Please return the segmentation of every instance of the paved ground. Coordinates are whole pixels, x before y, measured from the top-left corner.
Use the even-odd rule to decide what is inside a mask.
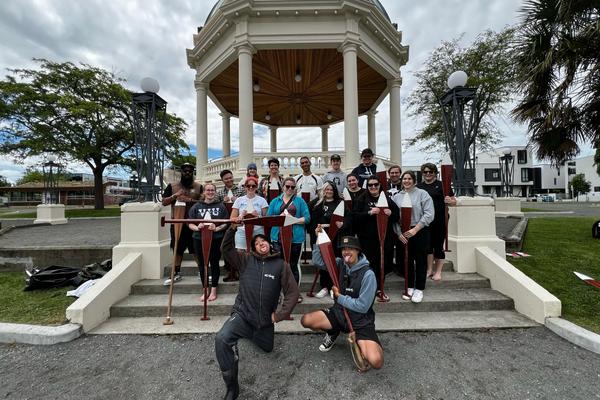
[[[90,219],[82,218],[70,219],[68,223],[59,225],[50,226],[48,225],[14,229],[1,236],[0,249],[5,248],[47,246],[87,246],[110,245],[114,246],[118,244],[120,240],[120,217],[112,218],[98,218]],[[11,220],[5,219],[2,222],[4,227],[6,222]]]
[[[246,341],[240,342],[240,377],[242,388],[240,399],[567,399],[600,399],[600,356],[576,347],[543,328],[470,332],[410,333],[389,333],[381,335],[386,357],[384,369],[363,374],[355,372],[347,347],[341,339],[327,355],[317,351],[320,335],[277,335],[274,353],[264,354]],[[35,399],[105,399],[110,398],[143,399],[213,399],[222,397],[224,388],[214,356],[214,335],[144,336],[103,336],[86,336],[69,343],[51,346],[7,345],[0,346],[0,398]]]

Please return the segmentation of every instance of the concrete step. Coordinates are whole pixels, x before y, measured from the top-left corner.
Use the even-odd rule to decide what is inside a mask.
[[[402,299],[400,289],[393,288],[386,292],[392,300],[387,303],[375,302],[374,308],[376,313],[429,312],[491,310],[509,310],[514,308],[513,300],[491,289],[476,288],[470,289],[440,289],[434,288],[425,291],[425,295],[422,303],[416,304]],[[165,294],[155,294],[151,295],[132,295],[115,304],[110,311],[111,317],[157,317],[166,315],[166,308],[169,297]],[[172,307],[172,313],[173,317],[201,315],[202,311],[199,294],[178,294],[173,296]],[[229,315],[235,299],[236,294],[221,294],[217,300],[209,304],[209,315]],[[294,312],[301,314],[331,306],[334,302],[328,297],[320,299],[316,298],[304,297],[304,301],[295,307]]]
[[[477,274],[460,274],[450,271],[443,274],[443,280],[439,281],[428,280],[426,288],[455,289],[482,288],[490,288],[489,280]],[[168,294],[169,286],[163,286],[163,279],[158,280],[143,280],[133,285],[131,293],[134,295],[151,294]],[[202,286],[200,280],[195,276],[184,276],[181,281],[177,282],[174,286],[174,293],[179,294],[197,294],[202,292]],[[221,276],[219,283],[219,294],[237,293],[239,289],[239,282],[222,282],[223,276]],[[404,284],[404,278],[392,273],[386,276],[385,285],[386,288],[402,288]],[[305,293],[309,291],[313,281],[314,273],[301,275],[300,288],[301,293]],[[315,287],[315,292],[320,290],[319,280]]]
[[[376,315],[376,328],[378,332],[391,331],[434,331],[524,328],[539,326],[538,324],[514,311],[508,310],[486,310],[484,311],[460,311],[424,313],[420,312],[380,313]],[[163,325],[164,317],[160,317],[117,317],[111,318],[90,332],[90,334],[182,334],[186,333],[199,334],[205,334],[216,333],[221,327],[228,316],[210,316],[209,321],[201,321],[198,316],[173,316],[174,325]],[[276,325],[276,332],[293,334],[302,333],[313,333],[300,325],[301,314],[294,314],[292,321],[282,321]],[[315,351],[320,341],[315,338]]]
[[[197,276],[198,272],[198,268],[194,260],[190,259],[191,260],[183,260],[181,267],[181,272],[180,272],[182,276]],[[314,274],[315,268],[312,263],[304,264],[300,261],[299,265],[300,265],[302,274],[310,274],[311,276]],[[443,271],[448,272],[453,271],[452,262],[448,261],[444,264]],[[171,266],[166,266],[168,267],[164,267],[163,276],[167,277],[170,276],[171,270]],[[226,272],[223,266],[223,262],[221,260],[221,275],[224,276]]]

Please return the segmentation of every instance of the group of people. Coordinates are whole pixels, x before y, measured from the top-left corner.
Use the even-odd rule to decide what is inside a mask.
[[[310,158],[302,157],[299,163],[303,173],[293,177],[281,177],[277,158],[268,160],[269,175],[260,179],[255,163],[248,164],[246,176],[236,185],[231,171],[225,170],[220,174],[223,185],[219,190],[212,182],[201,186],[193,181],[193,164],[181,165],[182,180],[169,185],[163,194],[163,205],[186,204],[186,213],[189,219],[226,219],[230,223],[191,222],[182,227],[177,246],[171,243],[176,254],[174,282],[166,279],[165,284],[171,284],[181,279],[179,272],[183,252],[187,249],[194,253],[202,282],[210,285],[209,301],[216,300],[219,277],[219,260],[223,257],[227,274],[223,281],[240,280],[239,292],[230,317],[216,336],[215,347],[217,357],[227,388],[226,398],[236,398],[239,392],[237,377],[238,362],[237,343],[239,338],[249,338],[265,351],[272,351],[274,324],[289,317],[295,305],[303,300],[298,288],[301,276],[298,262],[308,233],[313,255],[313,264],[320,268],[320,288],[315,297],[330,296],[335,300],[331,308],[305,314],[300,321],[305,328],[326,332],[319,350],[329,351],[340,333],[353,330],[360,351],[369,366],[380,369],[383,364],[383,351],[375,330],[373,306],[376,296],[385,297],[382,286],[385,274],[394,271],[404,276],[404,252],[408,255],[408,289],[402,297],[415,303],[422,301],[427,278],[440,280],[444,258],[443,243],[445,235],[445,206],[455,201],[452,195],[445,196],[434,164],[426,163],[421,166],[423,181],[418,183],[414,171],[402,171],[399,165],[388,167],[386,182],[378,176],[371,149],[366,148],[361,152],[361,163],[349,175],[341,170],[341,157],[335,154],[330,157],[331,170],[322,177],[312,174]],[[283,244],[280,227],[265,228],[259,225],[244,225],[243,220],[250,217],[289,215],[294,217],[289,263],[283,260]],[[337,262],[337,278],[327,273],[316,242],[318,232],[333,232],[332,240]],[[209,280],[204,275],[204,265],[200,235],[202,228],[214,231],[209,258]],[[411,214],[409,228],[402,232],[401,209],[406,203],[410,199]],[[382,252],[378,233],[381,228],[378,224],[378,213],[387,214],[386,233]],[[253,229],[248,250],[245,229]]]

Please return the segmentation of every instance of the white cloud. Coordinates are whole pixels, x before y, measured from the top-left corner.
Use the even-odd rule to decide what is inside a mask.
[[[153,76],[161,83],[160,95],[169,102],[168,110],[185,119],[189,124],[185,140],[195,145],[196,99],[193,85],[194,73],[186,64],[185,49],[192,46],[192,37],[197,27],[203,25],[208,13],[216,1],[183,1],[138,0],[120,1],[86,0],[3,0],[0,16],[0,70],[6,74],[6,68],[34,67],[33,58],[46,58],[56,61],[79,61],[113,71],[126,78],[131,89],[137,89],[142,76]],[[486,29],[498,30],[516,21],[520,0],[445,0],[422,0],[417,3],[406,0],[381,0],[393,23],[397,22],[403,33],[403,43],[410,45],[410,61],[402,70],[403,80],[402,97],[408,96],[414,86],[413,72],[417,71],[430,52],[444,40],[452,39],[465,32],[464,40],[467,44],[479,33]],[[320,150],[320,128],[280,129],[278,136],[278,146],[282,149],[306,148]],[[380,106],[376,119],[378,152],[389,156],[389,108],[387,98]],[[209,148],[221,147],[221,118],[216,107],[209,101]],[[524,128],[515,126],[506,115],[506,123],[507,143],[524,143]],[[331,148],[343,147],[343,123],[330,127],[329,144]],[[401,118],[403,139],[412,136],[418,122],[409,120],[404,105]],[[262,130],[255,139],[256,148],[269,149],[269,132]],[[237,151],[239,144],[237,119],[231,118],[232,150]],[[362,117],[359,123],[359,147],[366,147],[366,118]],[[410,150],[403,153],[405,163],[415,163],[423,160],[422,155]],[[11,161],[2,159],[2,170],[15,171],[5,166]]]

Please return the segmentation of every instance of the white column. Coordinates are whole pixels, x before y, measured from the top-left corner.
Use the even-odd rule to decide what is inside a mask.
[[[342,45],[343,58],[344,94],[344,140],[346,152],[346,166],[353,167],[359,164],[360,160],[359,156],[358,123],[358,94],[357,71],[357,45],[354,43],[346,43]]]
[[[249,44],[245,44],[238,47],[238,70],[239,94],[238,92],[239,104],[239,167],[244,168],[252,161],[253,151],[253,102],[252,79],[252,59],[253,49]]]
[[[230,113],[224,112],[219,114],[222,118],[222,141],[223,157],[229,157],[231,153],[230,136]]]
[[[275,126],[270,126],[270,151],[273,153],[277,152],[277,127]]]
[[[367,133],[368,139],[368,147],[373,150],[374,153],[377,154],[376,145],[376,135],[375,116],[378,111],[376,110],[372,110],[367,113],[368,129]]]
[[[196,164],[197,176],[200,177],[204,175],[203,172],[205,166],[208,162],[208,131],[207,108],[207,96],[208,84],[204,82],[195,81],[195,86],[197,94],[197,111],[196,134],[196,141],[197,151]]]
[[[390,108],[390,158],[392,162],[396,162],[398,165],[402,165],[401,131],[400,117],[401,113],[400,102],[400,89],[402,82],[402,78],[389,80],[388,82],[390,101],[389,100]]]
[[[327,152],[328,150],[328,132],[329,126],[327,125],[323,125],[325,126],[321,126],[322,133],[321,140],[321,146],[322,152]]]

